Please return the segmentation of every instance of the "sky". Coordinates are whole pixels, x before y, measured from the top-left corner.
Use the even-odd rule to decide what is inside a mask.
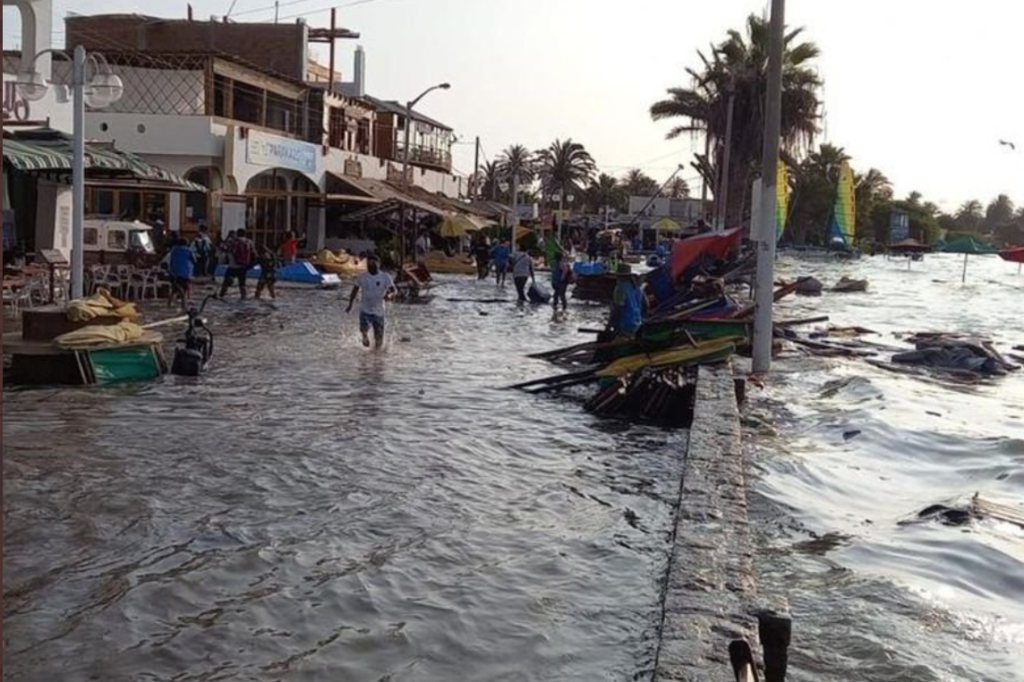
[[[585,144],[602,171],[619,175],[636,166],[661,180],[685,163],[683,175],[697,192],[700,183],[689,164],[700,143],[690,139],[665,140],[669,122],[652,122],[647,109],[671,86],[688,84],[684,68],[699,65],[695,51],[723,39],[728,28],[741,28],[748,14],[768,11],[764,0],[307,0],[280,0],[281,21],[295,21],[299,15],[312,25],[328,26],[330,6],[338,6],[339,24],[362,34],[358,41],[339,41],[340,64],[348,80],[354,47],[360,43],[367,52],[367,89],[376,96],[404,101],[437,82],[450,81],[452,89],[431,93],[419,109],[453,126],[460,138],[455,151],[455,167],[465,173],[473,171],[474,138],[480,136],[485,159],[493,160],[511,143],[538,149],[566,137]],[[915,190],[948,211],[971,198],[986,202],[1002,192],[1024,205],[1024,89],[1021,85],[1020,27],[1024,24],[1024,4],[1010,0],[858,0],[854,2],[788,0],[787,25],[805,27],[805,37],[822,48],[817,66],[825,84],[822,141],[845,148],[855,169],[879,168],[893,181],[898,196]],[[182,18],[187,0],[54,0],[58,19],[73,9],[76,13],[134,12]],[[233,17],[239,21],[273,20],[273,0],[191,0],[196,16],[224,15],[234,2]],[[10,48],[17,29],[9,8],[4,9],[4,47]],[[1000,138],[1017,142],[1017,152],[998,144]],[[56,21],[55,43],[63,44],[63,27]]]

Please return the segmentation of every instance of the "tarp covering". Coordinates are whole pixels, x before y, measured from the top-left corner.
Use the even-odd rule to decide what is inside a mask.
[[[717,260],[724,259],[727,253],[738,243],[742,233],[742,227],[726,231],[706,234],[676,241],[673,245],[670,261],[673,279],[678,280],[686,270],[703,255],[707,255]]]
[[[472,232],[479,231],[481,228],[473,221],[469,217],[462,215],[448,215],[440,225],[439,232],[441,236],[450,238],[463,237]]]
[[[944,244],[940,250],[944,253],[952,253],[974,255],[983,255],[996,253],[995,249],[989,245],[979,241],[972,237],[966,236],[951,241]]]

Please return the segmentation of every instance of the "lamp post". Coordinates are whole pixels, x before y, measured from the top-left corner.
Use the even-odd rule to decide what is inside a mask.
[[[509,192],[511,186],[507,180],[503,180],[498,183],[499,190],[501,190],[502,194]],[[511,217],[506,216],[508,222],[511,224],[512,220]],[[510,248],[514,239],[514,238],[510,240]],[[513,212],[516,210],[513,204]]]
[[[404,190],[408,190],[410,183],[408,168],[410,153],[410,135],[412,120],[412,112],[415,105],[432,91],[440,89],[447,90],[452,86],[446,82],[426,88],[419,96],[406,103],[405,112],[405,125],[403,150],[402,181]],[[406,235],[406,210],[403,205],[401,216],[401,226],[400,243],[403,247],[401,253],[405,252],[404,246]]]
[[[78,46],[73,50],[72,91],[73,96],[72,179],[73,199],[72,222],[71,298],[82,298],[84,291],[84,220],[85,186],[84,117],[86,102],[92,108],[103,108],[118,101],[123,96],[124,88],[120,77],[112,73],[106,59],[99,53],[87,54],[84,47]],[[46,96],[49,86],[44,75],[35,69],[36,62],[46,53],[62,54],[67,60],[68,56],[64,51],[49,49],[36,54],[29,65],[23,65],[16,81],[18,92],[26,100],[37,101]],[[92,78],[87,80],[87,68],[90,63],[94,64]]]

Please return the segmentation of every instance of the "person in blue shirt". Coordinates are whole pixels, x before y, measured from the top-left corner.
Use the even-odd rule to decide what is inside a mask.
[[[191,282],[194,274],[195,258],[193,251],[184,238],[177,237],[173,243],[167,257],[168,270],[171,278],[172,288],[168,301],[168,307],[173,305],[175,298],[180,297],[183,307],[187,307],[189,301],[191,297]]]
[[[511,253],[507,240],[504,239],[491,250],[491,260],[494,264],[496,277],[496,282],[498,286],[504,286],[506,279],[506,273]]]
[[[631,267],[627,264],[621,264],[616,272],[617,282],[613,295],[613,303],[608,325],[609,329],[615,332],[617,336],[633,338],[642,325],[642,312],[645,301],[643,292],[638,277],[632,273]]]

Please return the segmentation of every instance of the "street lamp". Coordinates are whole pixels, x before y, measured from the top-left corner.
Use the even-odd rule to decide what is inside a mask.
[[[403,156],[402,175],[403,187],[408,190],[410,183],[408,168],[410,153],[410,135],[412,120],[412,113],[414,106],[428,94],[433,91],[438,89],[447,90],[452,86],[446,82],[429,87],[413,100],[407,102],[405,110],[405,122]],[[403,207],[401,215],[401,228],[400,243],[402,246],[402,252],[404,256],[404,250],[406,226],[406,211]]]
[[[84,215],[85,193],[84,113],[86,102],[92,108],[104,108],[116,102],[123,96],[124,87],[120,77],[112,73],[109,64],[103,56],[97,53],[87,54],[84,47],[77,46],[73,53],[72,89],[73,93],[72,182],[73,193],[72,224],[71,298],[82,298],[84,291]],[[61,54],[68,60],[67,52],[49,49],[40,52],[33,57],[31,63],[24,65],[16,80],[16,86],[20,96],[29,101],[37,101],[45,97],[49,89],[45,76],[35,68],[39,58],[48,53]],[[87,66],[90,62],[93,66],[93,77],[87,80]]]
[[[502,180],[498,183],[498,187],[503,194],[507,193],[510,189],[511,186],[507,180]],[[509,241],[514,243],[514,234],[513,239]],[[513,205],[513,210],[515,210],[514,207]]]

